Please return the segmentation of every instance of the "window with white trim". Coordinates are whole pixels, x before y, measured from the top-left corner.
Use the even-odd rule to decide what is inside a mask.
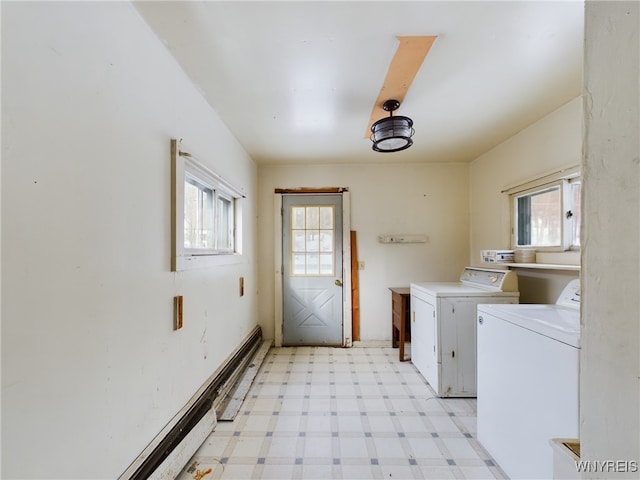
[[[241,209],[240,200],[245,196],[240,190],[210,170],[202,163],[186,152],[180,151],[176,141],[172,139],[172,228],[173,232],[172,245],[172,270],[176,271],[225,263],[229,263],[229,259],[241,254]]]
[[[512,248],[533,248],[544,251],[554,251],[577,250],[580,246],[581,211],[580,207],[581,185],[579,174],[575,167],[504,191],[509,193],[512,215]]]

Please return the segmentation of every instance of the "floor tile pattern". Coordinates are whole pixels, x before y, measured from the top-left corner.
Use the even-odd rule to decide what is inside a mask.
[[[322,479],[350,480],[362,479],[506,479],[505,475],[478,442],[476,436],[476,399],[439,399],[411,362],[399,362],[397,350],[390,347],[351,348],[309,347],[289,348],[271,348],[234,422],[220,422],[180,475],[177,480]]]

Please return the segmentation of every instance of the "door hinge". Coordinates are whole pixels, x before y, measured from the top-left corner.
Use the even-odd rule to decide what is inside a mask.
[[[455,358],[455,351],[452,351],[452,358]]]

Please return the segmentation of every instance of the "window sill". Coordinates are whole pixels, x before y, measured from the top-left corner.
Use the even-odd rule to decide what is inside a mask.
[[[173,262],[172,271],[181,271],[227,265],[238,264],[242,263],[242,255],[238,253],[234,254],[202,255],[189,255],[174,257]]]
[[[515,268],[543,269],[550,270],[559,270],[576,271],[580,271],[580,265],[553,264],[533,263],[506,263],[502,264],[510,269]]]

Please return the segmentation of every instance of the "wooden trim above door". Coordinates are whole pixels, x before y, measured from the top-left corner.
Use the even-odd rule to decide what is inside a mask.
[[[320,188],[310,187],[302,187],[298,188],[286,189],[276,188],[275,191],[276,194],[302,194],[307,193],[312,194],[331,193],[333,194],[347,192],[349,188],[343,187],[324,187]]]

